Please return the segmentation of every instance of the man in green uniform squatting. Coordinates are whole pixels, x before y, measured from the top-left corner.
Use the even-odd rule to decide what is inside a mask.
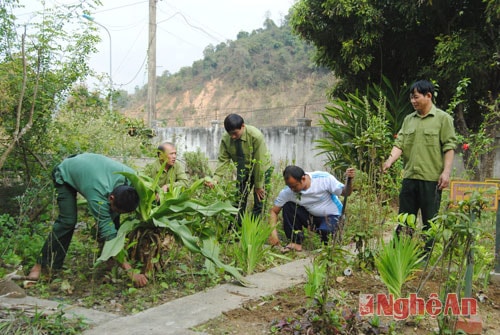
[[[184,187],[188,187],[189,180],[184,167],[177,159],[177,153],[175,145],[169,142],[164,142],[158,146],[157,151],[159,159],[146,167],[145,172],[148,176],[154,179],[165,163],[161,176],[160,174],[158,183],[164,192],[168,191],[170,185],[177,187],[181,186]]]
[[[52,174],[57,194],[57,199],[59,210],[59,216],[55,221],[52,229],[41,251],[41,255],[27,277],[31,280],[38,280],[43,268],[61,269],[70,244],[77,221],[77,193],[81,194],[87,201],[91,213],[97,221],[98,237],[100,241],[108,241],[116,237],[119,224],[119,214],[133,212],[139,204],[139,197],[137,191],[132,187],[128,185],[129,181],[122,175],[116,172],[126,172],[135,173],[133,169],[109,158],[98,154],[84,153],[67,157],[53,170]],[[120,265],[129,275],[136,287],[144,287],[148,281],[145,275],[134,271],[129,263],[125,262]]]

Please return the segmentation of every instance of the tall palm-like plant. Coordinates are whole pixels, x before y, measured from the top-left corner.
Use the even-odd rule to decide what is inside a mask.
[[[401,297],[401,293],[404,283],[411,279],[413,274],[425,257],[422,251],[419,240],[406,235],[402,235],[398,237],[393,235],[393,239],[387,244],[383,243],[380,252],[375,257],[375,264],[381,279],[388,289],[395,299]]]
[[[319,123],[327,136],[317,141],[317,148],[328,157],[328,164],[335,170],[343,170],[349,166],[357,166],[366,172],[363,167],[368,167],[370,158],[367,154],[370,149],[359,145],[360,142],[375,144],[380,147],[381,155],[387,154],[392,146],[393,138],[400,128],[405,116],[412,112],[412,107],[408,100],[408,89],[397,90],[393,88],[390,82],[385,77],[381,85],[368,86],[366,90],[346,93],[344,97],[333,100],[331,105],[327,106],[325,110],[319,113],[321,118]],[[376,116],[384,120],[385,128],[375,134],[370,126],[371,116]]]
[[[237,259],[240,266],[246,268],[246,274],[252,274],[258,264],[264,257],[268,250],[264,246],[274,228],[269,223],[265,222],[259,217],[254,216],[249,213],[245,213],[242,218],[241,224],[242,224],[239,244],[237,246],[235,253]]]

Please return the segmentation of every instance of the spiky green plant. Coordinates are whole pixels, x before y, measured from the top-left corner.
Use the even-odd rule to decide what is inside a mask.
[[[264,248],[264,245],[267,241],[274,227],[265,222],[260,218],[246,212],[242,217],[240,239],[239,243],[235,249],[235,255],[238,262],[242,268],[246,269],[246,274],[251,274],[259,263],[264,257],[266,253],[269,249]]]
[[[421,248],[420,243],[417,239],[404,235],[398,236],[393,236],[392,240],[388,243],[382,242],[382,246],[380,251],[375,257],[375,265],[380,275],[381,280],[386,286],[395,299],[401,297],[401,293],[404,283],[411,279],[413,274],[417,270],[419,265],[425,257]]]

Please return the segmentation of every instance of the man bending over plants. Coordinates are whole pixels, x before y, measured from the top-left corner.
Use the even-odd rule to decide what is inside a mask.
[[[119,224],[119,214],[133,212],[139,204],[139,197],[137,191],[132,187],[128,185],[129,181],[122,175],[116,172],[135,172],[131,168],[102,155],[90,153],[84,153],[71,156],[63,160],[52,172],[59,210],[59,214],[35,264],[28,275],[29,280],[38,280],[43,268],[61,269],[70,244],[77,221],[77,193],[79,193],[87,200],[90,211],[96,220],[98,237],[100,241],[108,241],[116,237]],[[129,263],[123,262],[120,266],[127,271],[135,286],[142,287],[146,285],[148,281],[145,275],[134,272]]]
[[[306,225],[311,215],[314,229],[321,235],[322,242],[327,244],[329,236],[335,234],[338,220],[342,211],[342,204],[338,197],[352,194],[352,183],[348,183],[347,187],[328,172],[318,171],[305,173],[302,168],[293,165],[285,167],[283,175],[286,186],[278,195],[270,212],[270,225],[276,226],[279,213],[283,208],[283,223],[285,234],[291,242],[283,248],[281,252],[286,252],[291,250],[302,251],[303,229]],[[281,245],[275,228],[269,239],[269,243],[274,246]],[[348,168],[346,174],[348,178],[355,178],[355,168]]]

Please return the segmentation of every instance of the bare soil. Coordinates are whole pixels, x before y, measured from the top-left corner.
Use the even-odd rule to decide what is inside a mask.
[[[236,334],[256,335],[265,334],[371,334],[404,334],[417,335],[432,334],[438,330],[437,320],[427,316],[419,318],[411,317],[405,320],[397,321],[391,317],[380,317],[380,326],[376,327],[369,324],[373,317],[363,317],[355,316],[349,321],[352,325],[345,324],[343,331],[336,332],[312,321],[314,313],[318,311],[305,295],[303,284],[280,292],[272,296],[246,302],[241,308],[230,311],[217,318],[195,328],[210,335]],[[335,304],[334,308],[342,315],[348,318],[355,314],[358,308],[360,294],[367,294],[386,293],[386,288],[374,274],[355,271],[350,277],[337,277],[335,286],[330,290],[329,294]],[[483,292],[487,299],[482,302],[478,302],[478,314],[483,322],[483,334],[500,334],[500,287],[490,286],[487,292]],[[424,297],[432,292],[436,292],[438,287],[435,281],[430,281],[425,285],[425,289],[418,295]],[[407,292],[415,292],[420,279],[416,279],[407,285]]]
[[[373,317],[357,315],[360,294],[386,294],[387,288],[373,272],[353,269],[352,275],[335,278],[334,283],[329,291],[329,302],[325,307],[339,317],[338,322],[343,332],[337,332],[314,320],[320,309],[305,294],[304,286],[300,285],[257,300],[248,300],[241,308],[229,311],[217,318],[195,328],[211,335],[228,334],[246,334],[250,335],[265,334],[379,334],[385,333],[418,335],[431,334],[438,329],[437,320],[427,315],[423,317],[410,317],[406,320],[398,321],[391,317],[381,317],[379,326],[373,326]],[[134,289],[124,273],[114,263],[102,264],[97,268],[92,268],[93,260],[81,260],[76,264],[70,264],[66,270],[51,274],[45,274],[43,279],[34,286],[27,289],[30,295],[121,315],[129,315],[199,291],[215,285],[202,271],[203,267],[203,258],[181,253],[183,249],[179,248],[180,255],[172,259],[163,273],[143,289]],[[483,335],[500,334],[500,288],[490,284],[483,294],[486,298],[483,302],[478,302],[478,313],[483,322]],[[427,282],[418,296],[427,299],[431,293],[439,292],[439,283],[444,282],[443,278],[434,277]],[[404,298],[417,291],[422,274],[418,273],[414,280],[405,285],[403,294]],[[289,257],[306,257],[309,253],[305,251],[299,254],[289,253]]]

